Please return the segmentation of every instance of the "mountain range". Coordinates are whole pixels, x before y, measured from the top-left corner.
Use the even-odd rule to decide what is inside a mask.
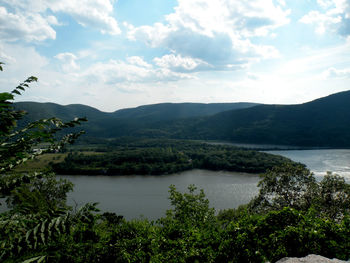
[[[87,117],[89,121],[82,127],[89,137],[112,138],[124,136],[179,138],[185,139],[222,140],[240,143],[269,144],[321,147],[350,147],[350,91],[345,91],[305,103],[292,105],[268,105],[253,103],[214,103],[210,104],[194,103],[164,103],[119,110],[111,113],[106,113],[85,105],[70,105],[64,106],[52,103],[22,102],[15,103],[16,108],[29,111],[23,122],[55,116],[64,120],[69,120],[75,117]]]

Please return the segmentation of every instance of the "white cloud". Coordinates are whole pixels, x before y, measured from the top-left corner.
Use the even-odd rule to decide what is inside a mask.
[[[178,81],[194,80],[195,78],[189,74],[174,72],[169,69],[153,66],[145,61],[140,57],[129,57],[125,60],[111,60],[83,66],[83,58],[72,53],[61,53],[56,55],[55,58],[62,63],[63,71],[58,70],[51,64],[49,59],[39,54],[34,48],[18,44],[0,43],[0,61],[7,62],[4,66],[4,71],[0,73],[0,85],[2,89],[10,91],[21,81],[32,75],[38,77],[39,81],[16,99],[24,101],[53,102],[63,104],[76,103],[80,103],[98,107],[103,110],[114,110],[125,107],[136,106],[147,103],[161,102],[171,98],[173,87],[177,85]],[[78,60],[82,65],[80,69],[77,64]],[[70,67],[75,68],[74,72]]]
[[[330,68],[323,72],[323,74],[322,74],[325,79],[345,79],[350,78],[350,68],[341,69],[337,69],[333,67]]]
[[[62,67],[65,72],[68,72],[77,70],[80,68],[79,65],[76,64],[77,57],[74,54],[66,52],[67,53],[60,53],[55,56],[55,58],[56,58],[62,62]]]
[[[317,0],[318,3],[323,10],[322,12],[314,10],[311,11],[300,19],[300,22],[307,24],[311,24],[315,26],[316,33],[323,34],[327,31],[333,32],[342,35],[346,37],[350,35],[350,2],[347,0]]]
[[[233,68],[241,67],[242,64],[247,64],[251,59],[262,58],[269,58],[278,56],[278,51],[272,46],[257,45],[252,42],[251,37],[266,36],[273,30],[290,22],[288,16],[290,11],[283,9],[284,2],[280,0],[278,5],[271,0],[237,1],[238,0],[179,0],[174,12],[165,17],[166,23],[156,23],[152,26],[133,27],[129,26],[128,38],[131,40],[137,40],[145,42],[148,46],[166,48],[178,56],[200,60],[214,66],[211,69],[227,69],[229,65],[235,65]]]
[[[155,58],[154,61],[159,67],[166,68],[176,71],[190,71],[209,68],[211,65],[199,59],[194,59],[190,57],[183,57],[180,55],[168,54],[170,55],[164,55],[163,57],[159,58]]]
[[[307,24],[316,24],[316,28],[315,31],[319,34],[323,34],[327,31],[326,30],[330,29],[335,25],[340,23],[342,19],[339,15],[335,16],[327,14],[320,13],[319,11],[312,11],[300,19],[300,22]]]
[[[120,33],[121,31],[116,20],[113,16],[113,4],[116,0],[53,0],[49,1],[43,0],[0,0],[0,4],[3,3],[11,9],[13,13],[9,13],[4,7],[0,7],[0,33],[8,37],[4,40],[11,41],[21,39],[28,41],[42,41],[48,39],[55,39],[56,35],[55,30],[50,26],[57,26],[62,25],[53,14],[65,13],[69,15],[81,25],[85,27],[89,27],[100,31],[101,33],[115,35]]]
[[[49,25],[55,22],[52,16],[46,18],[41,15],[37,13],[14,13],[8,12],[6,8],[0,6],[0,38],[4,41],[15,41],[19,40],[32,41],[42,41],[48,39],[56,39],[56,31]]]
[[[127,62],[131,64],[132,65],[134,65],[146,68],[152,68],[152,65],[146,62],[142,57],[136,56],[132,56],[127,58]]]
[[[317,0],[317,2],[322,8],[326,9],[333,5],[333,0]]]
[[[80,73],[79,77],[85,79],[89,82],[101,82],[110,85],[115,85],[121,83],[141,83],[150,82],[148,83],[163,81],[163,82],[172,81],[176,81],[182,79],[193,78],[187,74],[174,72],[166,68],[154,68],[149,66],[145,67],[144,63],[140,65],[135,64],[135,58],[132,58],[130,64],[130,58],[128,62],[117,60],[111,60],[107,62],[100,62],[93,65],[86,70]]]
[[[116,20],[113,16],[113,0],[56,0],[48,6],[52,11],[57,12],[61,12],[66,13],[72,16],[77,22],[83,26],[88,27],[94,28],[100,31],[101,33],[115,35],[121,33],[120,29]]]

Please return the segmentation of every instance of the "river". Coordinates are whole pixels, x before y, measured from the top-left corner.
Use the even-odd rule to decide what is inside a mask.
[[[198,188],[203,189],[210,202],[210,207],[215,207],[217,211],[221,209],[233,208],[246,203],[258,193],[257,184],[259,180],[258,175],[253,175],[241,173],[224,172],[220,171],[193,170],[177,174],[158,176],[58,176],[71,180],[75,185],[74,192],[70,193],[68,197],[69,204],[78,207],[87,202],[99,202],[98,208],[104,211],[108,211],[123,215],[128,219],[138,218],[141,216],[151,219],[156,219],[165,215],[165,211],[170,208],[169,194],[168,192],[170,184],[174,184],[178,190],[183,191],[191,184],[195,184]],[[327,170],[337,173],[350,182],[350,150],[330,149],[322,149],[320,150],[276,150],[267,152],[284,156],[298,162],[304,163],[320,180]],[[5,208],[0,206],[0,211]]]
[[[99,202],[99,209],[106,211],[112,211],[125,216],[127,219],[136,218],[143,216],[150,219],[155,219],[164,215],[166,210],[170,208],[170,203],[168,199],[169,185],[174,184],[180,191],[184,191],[189,184],[194,184],[199,188],[203,189],[212,207],[215,207],[217,211],[221,209],[233,208],[250,201],[258,192],[257,184],[260,176],[241,173],[207,171],[205,170],[193,170],[177,174],[160,176],[113,176],[109,177],[103,176],[63,176],[75,183],[75,191],[69,195],[70,203],[80,205],[87,202]],[[298,162],[304,163],[320,179],[329,171],[337,173],[350,182],[350,149],[320,149],[318,150],[276,150],[267,152],[284,156]]]
[[[315,175],[317,177],[321,178],[328,171],[338,174],[344,177],[346,181],[350,182],[350,149],[320,149],[316,150],[315,149],[311,150],[283,150],[265,151],[270,153],[284,156],[293,160],[293,161],[300,162],[306,164],[307,168],[311,170]]]
[[[128,219],[138,218],[141,216],[151,219],[156,219],[165,215],[166,210],[170,208],[169,193],[168,194],[169,186],[173,184],[181,192],[186,191],[189,184],[195,184],[199,189],[203,189],[210,202],[210,207],[215,207],[217,211],[221,209],[232,208],[248,202],[258,193],[257,184],[259,180],[259,176],[250,174],[226,172],[221,171],[217,172],[204,170],[192,170],[177,174],[158,176],[59,176],[62,178],[68,179],[75,184],[74,192],[70,193],[68,198],[70,205],[77,205],[78,207],[87,202],[99,202],[98,208],[104,211],[114,212],[124,216]]]

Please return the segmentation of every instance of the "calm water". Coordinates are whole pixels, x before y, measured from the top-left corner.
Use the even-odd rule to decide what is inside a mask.
[[[142,215],[147,218],[151,219],[155,219],[165,215],[165,211],[170,208],[169,194],[168,192],[170,184],[174,184],[178,190],[182,191],[186,190],[188,185],[195,184],[199,189],[203,189],[210,202],[210,206],[218,209],[232,208],[250,201],[253,196],[258,193],[257,184],[260,178],[256,175],[240,173],[222,172],[217,172],[202,170],[191,170],[179,174],[160,176],[59,176],[68,179],[75,184],[75,189],[73,193],[69,194],[69,201],[71,205],[75,204],[79,206],[87,202],[99,202],[99,208],[104,211],[110,211],[125,216],[127,219],[138,218]]]
[[[199,188],[204,189],[206,195],[210,202],[210,206],[214,207],[218,210],[228,208],[233,208],[250,201],[253,196],[257,194],[258,190],[256,186],[259,180],[258,175],[252,175],[239,173],[204,171],[206,170],[193,170],[178,174],[161,176],[59,176],[71,180],[75,185],[75,191],[69,194],[69,204],[79,206],[88,202],[99,202],[98,206],[101,210],[115,212],[120,215],[124,215],[127,219],[138,218],[142,215],[150,219],[155,219],[164,215],[166,210],[170,208],[170,202],[168,198],[169,185],[174,184],[182,193],[190,184],[194,184]],[[329,170],[343,176],[350,183],[350,150],[340,150],[288,150],[268,151],[268,152],[281,155],[296,161],[303,163],[320,178]],[[0,211],[4,209],[4,206],[0,207]]]

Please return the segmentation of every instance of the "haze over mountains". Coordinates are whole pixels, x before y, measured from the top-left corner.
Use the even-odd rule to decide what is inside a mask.
[[[231,141],[240,143],[271,144],[276,144],[300,146],[327,147],[350,147],[350,91],[338,93],[303,104],[293,105],[261,105],[254,103],[216,103],[212,104],[190,103],[166,103],[142,106],[135,108],[119,110],[112,113],[106,113],[85,105],[73,105],[63,106],[51,103],[22,102],[16,103],[16,108],[28,111],[28,115],[24,121],[55,116],[67,120],[77,117],[87,117],[89,121],[83,127],[89,137],[111,138],[125,136],[162,137],[171,138],[217,140]]]
[[[193,117],[206,116],[213,115],[220,112],[231,110],[246,108],[258,105],[257,103],[211,103],[207,104],[201,103],[164,103],[140,106],[135,108],[130,108],[118,110],[110,113],[99,111],[99,110],[89,106],[78,104],[73,104],[65,106],[53,103],[23,102],[14,103],[18,109],[28,111],[28,116],[33,119],[52,117],[56,116],[56,117],[69,120],[70,119],[79,116],[84,116],[88,118],[117,118],[140,119],[146,119],[152,121],[156,121],[178,119]]]

